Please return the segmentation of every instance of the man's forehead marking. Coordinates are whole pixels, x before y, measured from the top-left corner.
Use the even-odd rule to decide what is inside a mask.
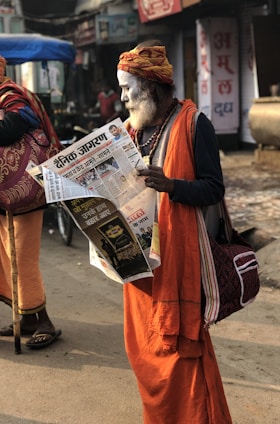
[[[134,75],[122,70],[119,70],[118,73],[118,78],[121,85],[126,85],[130,84],[131,85],[135,85],[137,81],[137,77],[135,76]]]

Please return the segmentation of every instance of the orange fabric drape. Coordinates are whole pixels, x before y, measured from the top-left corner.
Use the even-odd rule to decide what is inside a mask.
[[[175,350],[178,346],[177,336],[181,336],[179,349],[183,348],[184,338],[195,341],[199,339],[201,315],[200,260],[198,236],[195,209],[187,205],[171,202],[167,193],[161,193],[158,218],[160,233],[160,244],[162,265],[154,271],[153,288],[153,320],[152,324],[164,337],[164,343],[170,344]],[[191,101],[185,101],[182,105],[181,112],[174,122],[168,143],[164,167],[164,172],[167,177],[180,179],[191,180],[195,178],[194,162],[192,150],[193,140],[193,120],[197,109]]]
[[[143,404],[144,424],[230,424],[231,420],[216,359],[209,335],[204,329],[201,308],[201,283],[199,246],[195,208],[170,201],[168,195],[164,193],[161,197],[159,212],[160,241],[162,265],[154,271],[154,277],[135,281],[124,285],[124,327],[126,351],[132,367],[136,375]],[[163,172],[169,177],[190,180],[195,178],[193,147],[194,117],[197,110],[191,101],[181,102],[181,110],[175,120],[170,135]]]

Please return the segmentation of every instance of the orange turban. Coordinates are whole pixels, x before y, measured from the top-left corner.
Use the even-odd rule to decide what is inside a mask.
[[[127,52],[122,53],[119,58],[119,62],[117,68],[132,74],[138,77],[140,77],[159,83],[173,85],[172,72],[173,74],[173,66],[169,62],[166,55],[166,50],[164,46],[155,46],[151,47],[145,47],[135,48]]]
[[[0,83],[2,83],[4,81],[5,77],[5,73],[6,63],[7,63],[5,59],[1,55],[0,57]]]

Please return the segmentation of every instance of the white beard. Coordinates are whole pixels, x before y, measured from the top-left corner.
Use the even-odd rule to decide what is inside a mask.
[[[133,128],[137,130],[143,129],[145,127],[151,125],[157,113],[157,107],[155,103],[151,97],[146,95],[145,98],[139,98],[133,101],[133,108],[130,109],[130,105],[128,103],[126,106],[129,110],[130,118],[130,122]]]

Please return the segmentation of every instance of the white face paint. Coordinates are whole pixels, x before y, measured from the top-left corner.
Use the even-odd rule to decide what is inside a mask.
[[[130,119],[132,127],[136,129],[142,129],[146,126],[152,125],[154,117],[156,116],[157,109],[156,105],[150,95],[149,91],[142,91],[140,88],[139,81],[137,77],[125,71],[119,70],[118,69],[117,76],[121,90],[121,101],[125,103],[125,106],[128,110],[130,115]]]

